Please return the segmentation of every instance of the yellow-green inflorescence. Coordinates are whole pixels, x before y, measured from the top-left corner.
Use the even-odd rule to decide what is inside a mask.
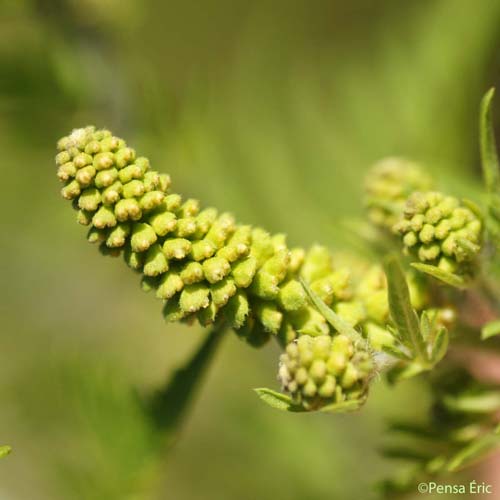
[[[481,249],[482,231],[482,222],[472,209],[460,202],[457,198],[445,195],[439,192],[430,191],[426,192],[415,192],[408,198],[402,216],[392,230],[401,236],[404,246],[405,252],[423,263],[434,265],[447,272],[461,274],[467,271]]]
[[[309,301],[299,279],[304,279],[321,299],[351,325],[360,329],[376,349],[392,342],[392,335],[385,329],[389,318],[385,277],[381,267],[365,268],[358,279],[324,247],[316,245],[308,250],[287,247],[284,234],[271,235],[262,229],[236,223],[231,214],[218,212],[215,208],[200,208],[198,201],[181,197],[170,190],[170,176],[152,170],[147,158],[140,157],[121,139],[113,136],[109,131],[88,127],[76,130],[59,141],[56,159],[59,180],[63,181],[62,196],[72,202],[79,223],[89,226],[88,240],[99,244],[104,253],[114,255],[122,254],[127,264],[142,275],[143,288],[154,292],[164,303],[164,316],[169,321],[197,321],[206,326],[220,320],[232,326],[240,336],[254,346],[260,346],[274,334],[283,346],[290,344],[288,355],[301,345],[308,346],[317,337],[320,346],[337,333]],[[374,365],[368,362],[366,348],[349,344],[344,353],[345,367],[337,373],[329,368],[322,384],[316,373],[311,375],[318,392],[310,401],[339,399],[349,389],[353,395],[366,386]],[[414,305],[418,310],[426,302],[417,282],[410,281]],[[337,335],[326,351],[340,349],[343,337]],[[332,396],[329,389],[334,384],[337,388]],[[298,338],[306,338],[296,345],[292,343]],[[294,389],[287,383],[288,390]]]
[[[372,167],[366,178],[365,189],[365,203],[370,221],[377,226],[389,229],[397,222],[403,211],[407,197],[415,191],[425,191],[432,188],[432,179],[418,164],[403,158],[391,157],[380,160]]]
[[[361,398],[366,393],[367,385],[374,372],[374,363],[368,351],[360,344],[355,346],[355,342],[343,333],[334,337],[323,335],[312,337],[308,335],[301,336],[294,342],[288,344],[280,359],[279,378],[285,391],[291,395],[293,403],[309,409],[313,409],[323,406],[326,401],[337,403]]]

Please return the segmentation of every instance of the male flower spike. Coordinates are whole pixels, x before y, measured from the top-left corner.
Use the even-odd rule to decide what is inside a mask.
[[[349,275],[345,269],[334,269],[331,255],[324,247],[314,246],[308,251],[298,248],[289,250],[282,234],[272,236],[262,229],[236,223],[231,215],[212,208],[201,209],[198,201],[191,199],[183,200],[181,196],[170,191],[170,176],[151,170],[148,158],[140,157],[121,139],[112,135],[110,131],[88,127],[76,130],[59,141],[56,159],[59,179],[63,182],[62,196],[71,201],[78,213],[77,222],[89,226],[88,240],[99,243],[103,253],[115,255],[122,254],[129,266],[142,274],[143,286],[165,302],[164,315],[168,321],[191,321],[196,319],[206,326],[220,319],[230,325],[252,345],[260,346],[274,334],[283,346],[302,336],[313,339],[317,337],[321,347],[335,333],[326,320],[309,302],[299,279],[303,277],[331,308],[350,299],[347,289]],[[346,396],[341,390],[366,391],[374,366],[364,345],[346,347],[340,340],[330,343],[327,359],[342,359],[347,364],[325,371],[325,384],[318,385],[318,392],[313,397],[312,385],[321,383],[316,363],[304,393],[304,401],[314,400],[315,408],[326,402],[343,400]],[[301,353],[309,340],[300,342],[300,363],[307,369],[307,354]],[[281,378],[288,391],[294,392],[293,384]],[[286,362],[290,374],[294,373],[294,360]],[[289,355],[295,350],[291,346],[287,351]]]

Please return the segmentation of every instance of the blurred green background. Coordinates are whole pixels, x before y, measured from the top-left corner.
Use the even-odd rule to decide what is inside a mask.
[[[372,162],[386,155],[405,155],[425,163],[458,194],[478,183],[477,110],[482,93],[500,80],[500,0],[314,1],[168,0],[3,0],[0,4],[0,164],[1,171],[0,292],[0,444],[11,444],[15,452],[0,463],[0,500],[121,499],[152,439],[129,388],[150,390],[162,382],[171,370],[186,360],[205,334],[197,327],[165,326],[160,313],[160,303],[138,290],[138,279],[118,260],[103,257],[85,241],[85,232],[60,196],[53,161],[56,140],[76,127],[92,124],[112,130],[149,158],[155,168],[170,173],[179,192],[235,213],[240,220],[287,233],[291,244],[308,245],[317,241],[340,250],[363,249],[341,222],[362,214],[362,177]],[[231,334],[224,340],[174,449],[163,463],[153,498],[175,500],[375,499],[373,483],[395,468],[377,455],[387,418],[423,414],[428,397],[416,383],[392,389],[378,383],[364,411],[354,416],[287,415],[260,404],[251,387],[275,386],[277,348],[253,351]]]

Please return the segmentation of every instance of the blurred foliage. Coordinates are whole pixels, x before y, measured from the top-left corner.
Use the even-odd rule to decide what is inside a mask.
[[[499,81],[500,1],[472,2],[465,0],[359,2],[283,0],[249,2],[210,0],[203,2],[116,0],[4,0],[0,5],[0,135],[2,186],[0,209],[4,215],[0,235],[2,289],[0,297],[1,439],[16,451],[0,465],[0,499],[122,498],[140,462],[149,472],[148,457],[155,438],[146,426],[132,387],[153,388],[200,342],[200,330],[162,325],[159,304],[138,293],[136,284],[118,263],[113,265],[82,242],[83,232],[61,207],[52,159],[56,138],[89,122],[115,130],[151,158],[156,169],[170,172],[179,191],[234,212],[239,219],[288,233],[291,243],[321,242],[342,249],[365,249],[341,221],[359,215],[362,172],[383,155],[404,155],[428,165],[459,194],[479,182],[476,108],[485,89]],[[400,418],[425,412],[428,396],[414,383],[394,390],[378,387],[363,413],[346,417],[276,414],[257,402],[248,387],[262,386],[275,371],[275,352],[253,354],[233,336],[224,342],[200,398],[177,446],[161,469],[157,498],[252,499],[373,498],[371,483],[389,468],[374,452],[386,417]]]

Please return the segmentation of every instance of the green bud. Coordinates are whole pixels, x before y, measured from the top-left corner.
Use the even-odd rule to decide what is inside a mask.
[[[130,233],[130,225],[126,223],[120,223],[109,232],[106,242],[107,247],[116,248],[124,246]]]
[[[160,206],[163,201],[165,196],[163,192],[159,191],[150,191],[145,194],[140,198],[139,202],[140,206],[143,211],[149,211],[155,209]]]
[[[197,262],[188,262],[182,270],[180,274],[182,281],[186,284],[193,284],[202,281],[204,278],[203,268],[201,264]]]
[[[172,298],[175,294],[179,292],[183,289],[184,285],[183,281],[180,276],[175,271],[169,271],[161,276],[160,282],[157,289],[156,296],[161,299],[167,300]]]
[[[101,196],[98,190],[94,188],[88,188],[83,191],[78,199],[78,205],[81,209],[92,212],[97,210],[100,204],[101,200]]]
[[[199,284],[186,285],[180,295],[179,304],[182,311],[186,313],[192,313],[204,308],[208,307],[210,290],[207,286],[197,283]]]
[[[145,191],[144,183],[139,180],[133,180],[123,185],[123,198],[133,198],[142,196]]]
[[[211,257],[215,253],[216,249],[215,245],[209,241],[205,240],[201,240],[193,243],[191,249],[191,254],[192,258],[196,261],[202,261]]]
[[[228,322],[236,329],[240,329],[246,322],[249,315],[250,309],[249,301],[247,296],[244,291],[239,291],[228,301],[227,306],[224,310],[224,314]]]
[[[149,249],[157,240],[156,234],[153,229],[149,224],[145,223],[135,223],[132,228],[131,239],[131,246],[133,251],[138,252],[143,252]]]
[[[120,182],[124,184],[129,182],[135,179],[141,179],[145,172],[137,164],[133,164],[123,168],[119,171],[118,175]]]
[[[103,229],[107,227],[114,227],[117,223],[114,213],[110,208],[105,206],[101,206],[97,212],[93,215],[92,222],[95,227],[99,229]]]
[[[187,238],[191,236],[195,233],[197,228],[196,221],[194,217],[187,217],[185,218],[178,219],[177,223],[177,227],[175,233],[176,236],[180,238]]]
[[[185,258],[189,253],[191,249],[191,243],[189,240],[181,238],[173,238],[175,239],[166,240],[163,246],[163,250],[167,259],[175,259],[180,260]]]
[[[133,199],[122,199],[117,202],[114,209],[117,220],[123,222],[129,220],[133,221],[137,221],[141,219],[142,215],[142,211],[137,200]]]
[[[263,326],[268,333],[277,334],[281,326],[283,319],[283,314],[274,303],[270,302],[263,301],[257,302],[254,308],[254,312],[255,316]]]
[[[120,200],[122,191],[122,187],[121,183],[117,181],[102,191],[102,202],[106,205],[113,205]]]
[[[180,206],[182,202],[182,199],[180,195],[176,194],[172,194],[165,197],[165,206],[167,211],[172,212],[176,211]]]
[[[227,304],[230,298],[234,296],[237,291],[237,287],[233,279],[228,277],[222,280],[215,284],[211,288],[211,295],[213,303],[219,308]]]
[[[128,266],[135,270],[140,270],[142,267],[144,258],[144,254],[133,251],[131,248],[125,247],[124,258]]]
[[[173,213],[165,211],[166,212],[160,212],[150,217],[149,222],[158,236],[164,236],[170,232],[172,232],[175,230],[177,223],[176,217]]]
[[[135,151],[130,148],[125,147],[115,152],[115,162],[118,168],[122,168],[133,162],[135,159]]]
[[[66,186],[62,188],[61,193],[62,197],[66,199],[70,200],[74,199],[80,195],[81,191],[81,189],[79,183],[75,180],[69,182]]]
[[[233,266],[232,271],[232,275],[236,283],[239,288],[247,288],[252,282],[254,278],[257,268],[257,260],[255,256],[251,256],[238,262]]]
[[[215,283],[223,279],[230,271],[231,267],[228,261],[220,257],[214,257],[204,261],[203,266],[205,277],[209,283]]]
[[[60,181],[68,181],[70,178],[75,177],[77,171],[76,168],[72,162],[67,162],[59,167],[57,173],[57,175]]]
[[[280,287],[278,299],[281,306],[284,310],[289,311],[297,311],[305,306],[307,301],[307,297],[305,291],[300,282],[296,280],[289,280]]]
[[[110,169],[114,164],[114,157],[112,153],[108,152],[104,152],[98,154],[94,156],[93,163],[94,168],[98,171]]]
[[[144,263],[143,272],[146,276],[153,277],[165,273],[168,269],[168,263],[159,244],[153,244],[147,251]]]

